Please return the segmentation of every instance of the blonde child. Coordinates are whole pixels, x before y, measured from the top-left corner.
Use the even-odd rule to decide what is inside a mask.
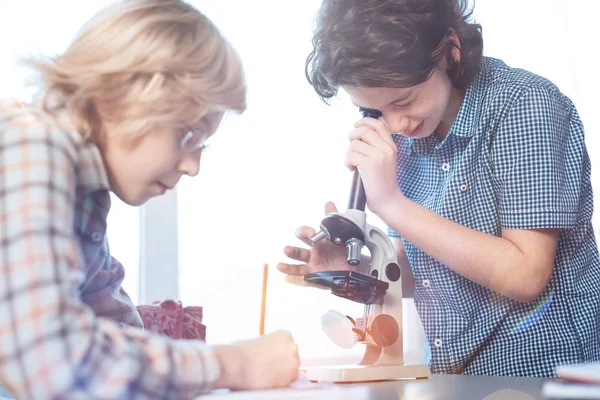
[[[110,190],[129,205],[138,205],[175,187],[182,175],[197,176],[203,147],[227,111],[245,111],[245,85],[240,59],[211,22],[196,9],[179,0],[131,0],[113,4],[90,20],[63,54],[50,59],[28,61],[41,75],[41,99],[30,104],[4,102],[0,115],[0,382],[18,399],[73,398],[188,398],[215,388],[249,389],[285,386],[298,376],[298,350],[289,332],[279,332],[228,346],[209,346],[199,341],[176,341],[144,331],[134,305],[121,287],[124,267],[110,255],[106,235],[106,219],[110,206]]]

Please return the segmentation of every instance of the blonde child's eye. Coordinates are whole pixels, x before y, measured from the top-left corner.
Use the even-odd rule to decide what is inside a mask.
[[[205,139],[206,134],[205,136],[204,132],[200,131],[190,131],[191,134],[189,138],[188,142],[190,146],[195,148],[199,146]]]
[[[204,143],[207,138],[206,132],[202,129],[193,128],[189,128],[181,139],[180,142],[180,146],[183,150],[190,151],[196,151],[202,149],[205,145]]]
[[[190,136],[194,135],[193,134],[193,129],[189,128],[182,128],[178,133],[178,137],[181,141],[185,141],[189,140]]]

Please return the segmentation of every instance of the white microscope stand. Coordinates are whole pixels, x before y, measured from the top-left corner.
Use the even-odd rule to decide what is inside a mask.
[[[367,321],[367,328],[363,343],[366,343],[365,353],[361,361],[355,365],[337,365],[306,368],[305,374],[312,381],[341,382],[358,382],[403,379],[426,378],[431,375],[428,365],[405,365],[403,358],[402,313],[402,281],[395,250],[391,241],[381,230],[366,223],[366,216],[364,211],[348,209],[342,216],[353,221],[357,225],[363,229],[365,236],[365,244],[371,252],[371,262],[367,271],[357,271],[367,275],[376,276],[379,280],[390,283],[386,293],[372,304],[365,306],[365,312],[363,316],[357,323]],[[372,334],[378,335],[372,322],[382,315],[392,316],[393,320],[388,317],[382,318],[387,324],[386,332],[396,331],[396,326],[391,326],[391,331],[389,324],[397,324],[397,335],[388,336],[394,342],[378,345],[377,341],[382,344],[382,339],[376,340]]]

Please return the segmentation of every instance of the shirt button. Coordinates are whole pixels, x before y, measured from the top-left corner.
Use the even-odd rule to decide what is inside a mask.
[[[450,164],[446,162],[442,164],[442,170],[446,172],[450,170]]]
[[[438,338],[436,340],[435,338],[434,345],[435,347],[440,348],[442,345],[442,340]]]
[[[466,192],[467,190],[467,185],[464,183],[460,185],[460,189],[462,192]]]
[[[97,231],[92,233],[91,237],[93,241],[98,242],[102,241],[103,238],[103,234],[101,232],[97,232]]]
[[[430,281],[428,279],[424,279],[422,282],[422,286],[426,288],[429,288],[430,286]]]

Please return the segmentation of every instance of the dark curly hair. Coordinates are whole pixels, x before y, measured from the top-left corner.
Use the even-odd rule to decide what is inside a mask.
[[[339,87],[343,85],[358,87],[411,87],[426,81],[431,75],[439,60],[445,55],[448,63],[448,75],[456,88],[465,88],[479,71],[483,49],[481,25],[469,22],[472,12],[468,7],[466,0],[323,0],[316,18],[316,25],[312,41],[313,49],[306,61],[306,77],[324,102],[336,95]],[[461,57],[457,63],[450,55],[451,48],[458,47],[447,39],[452,30],[459,39]]]

